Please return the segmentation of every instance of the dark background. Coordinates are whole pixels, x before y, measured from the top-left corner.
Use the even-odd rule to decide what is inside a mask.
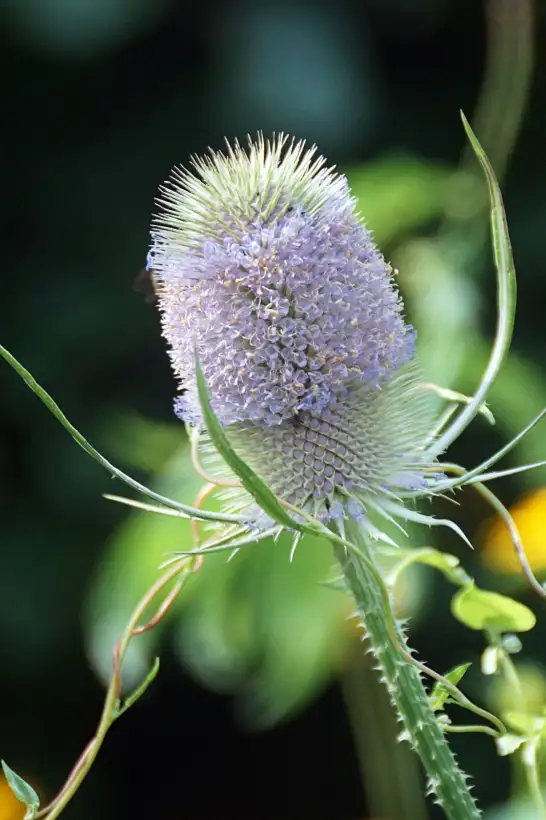
[[[465,142],[457,110],[472,113],[482,87],[488,48],[499,48],[506,69],[489,90],[495,122],[514,120],[513,108],[524,107],[519,138],[507,161],[504,189],[520,284],[519,307],[514,346],[517,356],[539,374],[537,385],[544,387],[546,280],[544,271],[546,80],[544,5],[540,4],[534,26],[537,57],[526,107],[511,84],[529,55],[510,44],[518,29],[518,1],[482,4],[474,0],[231,0],[223,2],[176,0],[4,0],[0,4],[3,125],[0,134],[2,284],[0,299],[0,339],[53,395],[70,419],[115,460],[119,421],[129,412],[170,426],[174,386],[154,307],[132,288],[146,259],[149,223],[157,188],[175,164],[187,162],[190,154],[249,133],[286,130],[315,143],[341,169],[371,168],[384,156],[402,152],[429,164],[455,169]],[[0,367],[0,755],[50,799],[94,729],[104,693],[86,659],[82,607],[110,535],[127,513],[100,498],[109,488],[107,475],[76,446],[6,364]],[[369,817],[340,688],[332,681],[301,710],[265,732],[247,732],[234,717],[230,697],[209,693],[184,672],[167,643],[162,651],[163,669],[149,694],[113,730],[94,770],[65,816],[77,818],[311,818],[331,820]],[[442,670],[480,650],[480,638],[453,624],[448,612],[433,612],[444,587],[435,581],[412,639],[428,662]],[[510,788],[509,764],[496,758],[488,740],[456,741],[463,764],[475,776],[477,796],[485,807],[507,800]],[[488,340],[494,315],[494,278],[487,252],[465,271],[480,294],[481,306],[470,319]],[[454,449],[454,460],[474,461],[505,439],[482,427]],[[446,215],[432,212],[402,237],[435,236]],[[544,662],[544,630],[526,642],[528,658]],[[461,517],[474,532],[486,511],[472,502]],[[519,497],[524,485],[506,481],[499,490],[507,504]],[[494,154],[502,137],[485,120],[484,143]],[[526,394],[526,373],[523,369],[507,392]],[[500,24],[487,35],[485,8]],[[382,249],[396,255],[398,235]],[[0,820],[19,817],[0,805]],[[136,601],[140,590],[128,588],[127,600]],[[539,609],[524,589],[520,599]],[[469,560],[483,573],[478,556]]]

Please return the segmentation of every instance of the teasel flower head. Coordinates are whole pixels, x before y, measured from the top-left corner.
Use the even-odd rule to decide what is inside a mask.
[[[405,320],[392,269],[383,258],[357,211],[345,177],[326,167],[325,160],[303,144],[281,136],[267,143],[260,136],[245,149],[238,145],[193,161],[193,172],[177,168],[160,192],[160,212],[153,224],[149,264],[158,280],[163,332],[169,346],[171,361],[183,394],[175,401],[177,415],[199,431],[202,421],[196,386],[195,358],[197,354],[210,391],[212,406],[235,450],[281,499],[323,518],[366,515],[368,509],[404,493],[419,492],[434,482],[434,463],[424,446],[434,420],[429,397],[420,387],[420,372],[415,353],[415,331]],[[213,448],[202,433],[199,446],[205,462],[218,472]],[[232,508],[252,508],[250,497],[237,490],[229,496]]]

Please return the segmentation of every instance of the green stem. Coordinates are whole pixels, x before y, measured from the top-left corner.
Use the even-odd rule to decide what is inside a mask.
[[[478,820],[481,816],[467,785],[466,776],[459,768],[429,702],[418,669],[404,658],[400,647],[406,648],[405,638],[400,627],[396,626],[396,634],[391,630],[394,616],[388,600],[378,583],[378,573],[372,571],[373,555],[367,536],[356,522],[345,522],[347,537],[359,550],[347,550],[337,542],[333,543],[335,553],[354,598],[373,653],[378,662],[385,683],[409,740],[422,762],[428,777],[429,792],[435,794],[449,820]]]
[[[176,598],[181,587],[190,570],[186,559],[181,559],[167,570],[148,590],[135,608],[115,650],[114,670],[107,692],[99,724],[94,737],[85,749],[58,795],[51,804],[40,811],[35,817],[45,820],[56,820],[75,795],[92,766],[111,726],[141,694],[154,677],[158,667],[157,660],[143,685],[122,705],[120,697],[121,683],[120,677],[122,664],[131,640],[138,635],[152,628],[161,620]],[[176,578],[178,582],[157,611],[154,617],[144,626],[137,626],[143,615],[159,593]]]
[[[375,673],[373,659],[363,654],[360,647],[356,646],[339,679],[355,747],[370,816],[388,818],[392,820],[428,820],[428,811],[420,780],[419,761],[408,746],[397,742],[398,726],[387,693]],[[398,787],[393,790],[393,781]]]
[[[444,730],[449,733],[481,733],[486,734],[494,738],[498,738],[500,733],[488,726],[480,725],[455,725],[457,726],[447,725]]]
[[[546,803],[543,795],[539,776],[537,755],[540,742],[540,737],[536,737],[526,742],[522,756],[524,768],[530,793],[535,807],[541,820],[546,820]]]
[[[527,741],[520,752],[520,757],[531,798],[541,820],[546,820],[546,804],[541,786],[538,768],[538,753],[541,737],[537,736]],[[500,658],[501,668],[507,683],[512,691],[519,710],[527,713],[527,705],[519,675],[510,655],[505,651],[497,635],[489,635],[491,643],[496,645],[500,650]]]

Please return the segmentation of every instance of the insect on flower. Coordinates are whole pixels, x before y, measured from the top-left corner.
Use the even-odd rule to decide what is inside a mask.
[[[157,297],[157,285],[154,273],[150,268],[145,267],[140,270],[133,282],[133,289],[135,292],[142,293],[144,297],[144,301],[149,304],[155,304]]]

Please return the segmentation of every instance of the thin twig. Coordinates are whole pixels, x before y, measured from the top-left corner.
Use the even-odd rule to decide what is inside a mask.
[[[509,511],[492,491],[487,486],[480,482],[476,482],[471,485],[484,498],[503,520],[509,531],[514,549],[522,570],[530,585],[543,599],[546,599],[546,589],[538,580],[534,574],[528,559],[516,524],[512,516]],[[454,464],[443,464],[443,469],[447,472],[451,472],[458,475],[464,475],[465,471],[464,468]]]
[[[52,802],[38,813],[35,817],[53,820],[58,817],[78,790],[94,762],[110,727],[120,715],[119,705],[121,689],[121,670],[128,647],[133,638],[153,628],[164,618],[176,599],[189,572],[198,568],[193,560],[185,557],[168,569],[147,591],[135,608],[121,637],[114,648],[113,672],[106,695],[102,712],[95,736],[86,747],[57,796]],[[152,602],[166,586],[183,573],[184,577],[180,578],[162,602],[153,617],[143,625],[138,626],[141,618]]]
[[[194,500],[194,504],[197,509],[200,509],[203,502],[216,488],[216,484],[209,482],[201,488]],[[191,519],[191,528],[194,545],[197,548],[200,544],[199,525],[197,519]]]
[[[227,487],[243,489],[243,485],[238,481],[223,480],[208,474],[201,464],[199,458],[199,436],[194,432],[190,435],[191,451],[191,457],[194,468],[199,475],[204,478],[207,482],[219,487]]]
[[[453,726],[448,724],[443,727],[445,732],[456,733],[481,733],[486,734],[495,738],[499,738],[499,734],[500,733],[488,726],[482,725],[461,725]]]

